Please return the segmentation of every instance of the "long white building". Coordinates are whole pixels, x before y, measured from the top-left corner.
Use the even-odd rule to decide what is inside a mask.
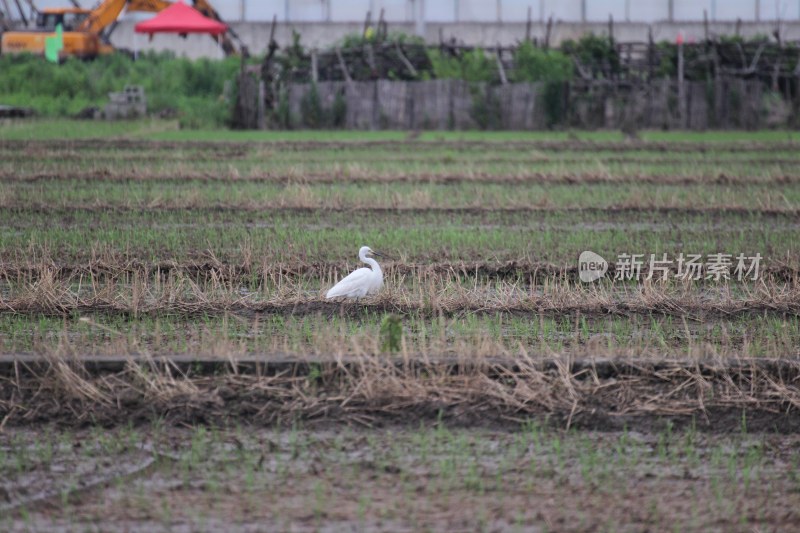
[[[600,22],[608,20],[609,14],[618,22],[702,21],[705,13],[711,21],[733,21],[740,19],[745,22],[777,20],[791,21],[800,19],[800,0],[210,0],[225,20],[233,21],[269,21],[276,15],[281,22],[349,22],[362,21],[369,10],[376,18],[382,9],[387,21],[394,22],[414,22],[422,12],[423,19],[430,22],[450,23],[463,22],[526,22],[530,10],[532,20],[545,21],[550,17],[567,22]],[[68,0],[39,0],[34,3],[40,7],[72,6]],[[84,0],[83,5],[90,6],[92,2]]]
[[[552,18],[551,44],[557,45],[565,39],[575,39],[588,32],[607,34],[609,17],[613,17],[615,37],[620,41],[646,41],[651,33],[655,40],[675,40],[679,34],[689,42],[703,39],[706,31],[704,19],[709,20],[709,33],[730,35],[739,30],[743,36],[770,35],[778,28],[784,40],[800,40],[800,0],[210,0],[225,21],[229,23],[252,53],[259,54],[266,50],[273,16],[278,20],[276,39],[281,46],[291,44],[293,30],[299,32],[304,46],[311,48],[324,48],[336,43],[346,35],[362,32],[367,12],[375,23],[382,12],[390,30],[420,35],[432,43],[453,37],[466,44],[483,46],[512,45],[525,38],[530,21],[530,37],[542,40],[547,32],[547,21]],[[132,50],[169,50],[186,57],[223,57],[219,47],[206,36],[157,35],[151,40],[133,33],[134,23],[153,15],[137,13],[123,16],[111,39],[115,46]],[[70,6],[69,0],[37,0],[38,7]],[[89,0],[83,0],[82,5],[90,5]]]

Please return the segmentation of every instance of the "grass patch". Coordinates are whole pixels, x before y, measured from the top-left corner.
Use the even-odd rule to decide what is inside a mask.
[[[6,121],[0,128],[0,140],[20,139],[24,140],[73,138],[78,139],[99,139],[111,137],[136,138],[144,130],[154,130],[148,138],[159,141],[218,141],[235,142],[252,141],[261,142],[396,141],[406,140],[407,131],[372,131],[366,132],[333,130],[267,131],[234,131],[221,128],[175,130],[174,122],[144,120],[131,123],[120,122],[106,123],[101,130],[80,126],[86,122],[66,119],[49,119]],[[510,132],[488,131],[430,131],[421,133],[417,140],[433,143],[444,141],[475,141],[499,143],[516,142],[565,141],[576,139],[585,141],[608,142],[623,142],[625,137],[618,131],[514,131]],[[657,142],[707,142],[711,143],[800,142],[800,132],[776,130],[755,131],[717,131],[699,132],[677,131],[672,132],[656,131],[643,131],[638,134],[644,141]],[[164,124],[161,128],[153,124]]]
[[[125,134],[128,139],[97,143],[78,139],[88,130],[75,129],[76,139],[2,144],[0,232],[0,301],[7,332],[0,337],[0,353],[172,353],[259,354],[360,353],[381,353],[380,326],[386,313],[398,311],[403,334],[402,353],[415,355],[612,355],[761,357],[795,355],[798,340],[795,303],[798,262],[796,213],[800,210],[800,182],[790,174],[799,160],[784,138],[767,133],[749,138],[708,135],[710,149],[675,157],[661,144],[615,142],[611,133],[586,134],[583,144],[560,134],[525,134],[516,139],[541,144],[513,144],[510,134],[444,134],[443,140],[393,143],[403,136],[398,132],[351,132],[331,143],[325,132],[247,133],[241,139],[261,139],[266,143],[213,142],[203,131],[158,131],[164,123],[143,121],[123,125],[100,123],[102,135]],[[577,283],[576,257],[588,248],[613,261],[622,253],[663,254],[761,253],[765,285],[739,282],[639,286],[629,283],[606,283],[589,287]],[[324,303],[321,293],[356,265],[354,253],[364,243],[391,253],[395,259],[384,262],[387,290],[361,307]],[[42,136],[55,135],[62,122],[14,123]],[[695,138],[676,135],[659,138],[657,142],[678,143]],[[475,148],[477,140],[496,147],[490,152]],[[176,136],[161,143],[150,139],[162,133]],[[547,152],[547,139],[562,143]]]

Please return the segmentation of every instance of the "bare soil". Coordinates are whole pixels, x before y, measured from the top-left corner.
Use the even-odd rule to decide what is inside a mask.
[[[51,429],[0,434],[0,449],[17,462],[4,465],[0,496],[0,522],[7,531],[221,531],[502,531],[513,530],[538,531],[791,531],[799,521],[800,482],[797,477],[798,437],[749,433],[731,436],[666,430],[660,433],[623,432],[578,434],[530,427],[519,431],[450,429],[434,422],[412,428],[392,427],[367,431],[339,424],[323,429],[196,428],[184,429],[150,426],[110,431],[83,429],[67,433]]]

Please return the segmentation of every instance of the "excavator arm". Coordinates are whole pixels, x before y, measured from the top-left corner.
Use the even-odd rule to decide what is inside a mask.
[[[162,0],[105,0],[96,8],[91,13],[81,26],[80,30],[99,34],[106,28],[116,21],[124,9],[133,12],[158,12],[170,6],[172,3]]]
[[[108,34],[112,31],[113,27],[123,10],[154,13],[162,11],[173,4],[165,0],[104,0],[90,12],[88,17],[80,25],[76,30],[100,36],[104,40],[108,40]],[[239,52],[228,34],[241,43],[239,37],[232,29],[228,28],[228,32],[213,37],[220,45],[226,56],[234,55]],[[207,0],[193,0],[194,8],[207,17],[222,22],[222,18]]]
[[[144,12],[158,12],[170,6],[171,2],[163,0],[127,0],[127,11]]]
[[[229,34],[241,45],[241,41],[236,33],[229,27],[227,32],[213,37],[221,46],[226,56],[236,55],[238,52],[237,48],[228,35]],[[212,19],[224,23],[218,13],[207,0],[193,0],[193,7],[205,16]]]

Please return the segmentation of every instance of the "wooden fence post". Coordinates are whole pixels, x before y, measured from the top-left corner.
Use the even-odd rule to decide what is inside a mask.
[[[720,64],[720,53],[718,47],[718,42],[715,41],[712,45],[714,78],[713,118],[713,127],[717,128],[721,126],[720,121],[720,117],[722,114],[722,94],[723,90],[722,85],[722,80]]]
[[[411,75],[412,77],[417,78],[418,76],[418,72],[411,62],[407,58],[400,47],[399,43],[396,40],[394,44],[395,45],[395,49],[399,58]]]
[[[316,49],[311,49],[311,68],[312,80],[314,84],[318,83],[318,58]]]
[[[501,51],[502,49],[498,42],[498,47],[496,51],[495,57],[499,74],[500,80],[503,85],[507,85],[508,83],[505,70],[502,63],[501,56]]]
[[[258,85],[257,119],[256,126],[257,129],[262,130],[266,128],[266,120],[265,99],[265,95],[266,89],[264,80],[259,80]]]
[[[684,45],[681,39],[678,45],[678,109],[681,128],[686,128],[686,94],[684,76]]]
[[[525,42],[530,42],[531,38],[531,31],[532,21],[531,17],[532,13],[532,8],[529,4],[527,11],[526,33],[525,38]]]
[[[370,26],[371,22],[371,11],[367,11],[366,17],[365,18],[364,25],[362,33],[362,37],[365,37],[366,35],[367,30]]]
[[[652,82],[654,78],[655,71],[656,49],[653,36],[652,25],[650,25],[648,29],[648,82]]]
[[[608,27],[609,35],[609,39],[613,46],[614,40],[614,24],[613,15],[609,13]]]
[[[372,110],[371,129],[373,130],[382,129],[381,120],[381,113],[379,93],[379,85],[381,82],[377,80],[372,80]]]
[[[793,121],[795,127],[800,126],[800,55],[798,58],[798,62],[794,70],[795,80],[795,101]]]
[[[341,69],[346,82],[347,82],[348,88],[352,88],[353,82],[348,70],[340,49],[338,46],[335,50],[337,56],[340,68]]]
[[[547,23],[543,49],[547,50],[549,48],[551,33],[553,21],[553,18],[554,17],[550,16]]]

